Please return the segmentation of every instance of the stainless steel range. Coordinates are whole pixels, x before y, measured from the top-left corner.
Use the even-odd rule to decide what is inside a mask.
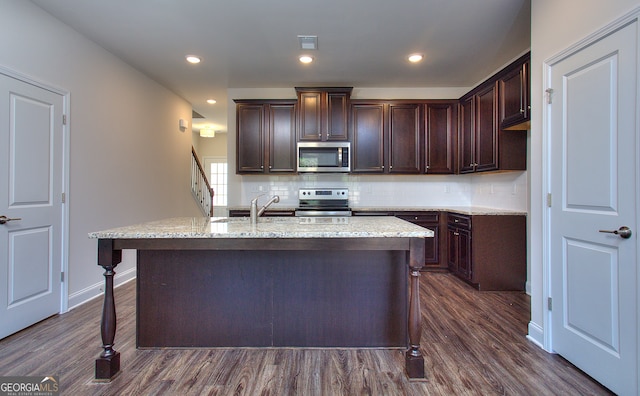
[[[344,217],[351,216],[351,210],[348,203],[349,192],[347,188],[303,188],[299,190],[299,207],[295,209],[295,216],[302,217]]]

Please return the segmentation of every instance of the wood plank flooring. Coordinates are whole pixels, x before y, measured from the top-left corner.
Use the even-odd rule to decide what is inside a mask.
[[[101,300],[94,300],[66,314],[53,317],[0,341],[0,375],[59,375],[62,395],[443,395],[608,395],[608,391],[559,356],[546,353],[525,338],[529,319],[529,299],[526,294],[515,292],[478,292],[449,274],[424,272],[421,279],[423,330],[421,343],[428,378],[424,381],[410,381],[405,377],[403,352],[399,350],[309,349],[257,349],[135,350],[135,281],[122,286],[115,291],[118,320],[115,348],[121,353],[122,372],[110,383],[98,383],[93,380],[95,359],[101,351],[100,330]]]

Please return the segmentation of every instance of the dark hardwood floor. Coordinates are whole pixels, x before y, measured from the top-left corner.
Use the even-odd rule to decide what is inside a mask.
[[[478,292],[449,274],[424,272],[421,278],[423,329],[421,344],[428,378],[424,381],[409,381],[404,374],[404,356],[401,350],[305,349],[259,349],[135,350],[135,281],[116,289],[118,324],[115,348],[121,353],[122,371],[111,383],[98,383],[93,380],[95,359],[101,351],[100,328],[101,300],[94,300],[63,315],[55,316],[0,341],[0,375],[59,375],[61,394],[75,395],[357,395],[605,395],[609,392],[559,356],[546,353],[525,338],[529,319],[529,297],[520,292]]]

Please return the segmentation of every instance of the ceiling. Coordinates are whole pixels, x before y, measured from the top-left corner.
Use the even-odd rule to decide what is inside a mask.
[[[303,86],[406,87],[471,87],[530,48],[530,0],[198,0],[31,0],[37,5],[77,31],[190,102],[195,110],[219,130],[227,130],[227,88],[275,88]],[[313,52],[300,50],[297,35],[318,35],[318,49]],[[424,54],[426,59],[418,64],[410,64],[405,57],[416,52]],[[303,53],[308,53],[315,58],[313,63],[304,66],[296,59]],[[184,59],[187,54],[199,55],[203,61],[197,65],[188,64]],[[208,97],[218,101],[213,105],[206,104]]]

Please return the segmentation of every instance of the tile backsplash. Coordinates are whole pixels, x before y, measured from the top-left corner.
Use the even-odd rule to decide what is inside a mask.
[[[405,175],[393,176],[383,175],[317,174],[282,176],[238,176],[240,183],[237,189],[230,189],[229,206],[249,206],[251,199],[260,194],[280,196],[280,203],[272,207],[296,207],[298,203],[297,190],[304,187],[349,188],[350,207],[390,207],[394,208],[432,206],[476,206],[527,211],[527,172],[496,173],[465,175]]]

